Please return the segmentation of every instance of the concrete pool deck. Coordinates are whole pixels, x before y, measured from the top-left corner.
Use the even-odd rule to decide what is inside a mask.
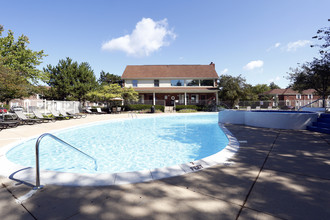
[[[330,135],[316,133],[304,130],[283,130],[251,127],[239,125],[226,125],[229,131],[241,142],[240,148],[234,157],[228,163],[205,169],[201,171],[180,176],[148,182],[113,186],[87,187],[74,187],[47,185],[25,201],[23,197],[31,191],[31,187],[0,176],[0,219],[147,219],[330,219]],[[0,131],[0,147],[22,139],[44,133],[48,131],[96,121],[107,120],[111,118],[128,118],[127,113],[118,115],[99,115],[89,116],[85,119],[71,120],[15,128]]]

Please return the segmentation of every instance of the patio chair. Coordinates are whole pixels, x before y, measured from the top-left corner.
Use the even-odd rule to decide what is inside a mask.
[[[74,110],[74,114],[71,110],[70,112],[68,111],[66,112],[70,115],[75,115],[80,117],[77,118],[81,117],[79,118],[83,118],[87,117],[87,114],[85,113],[80,112],[78,108],[75,108]]]
[[[43,122],[51,122],[49,121],[55,122],[55,118],[46,116],[42,114],[37,110],[33,110],[33,114],[34,114],[36,118],[43,120]]]
[[[60,111],[59,109],[59,112],[62,116],[72,118],[77,119],[77,117],[73,115],[69,115],[65,112],[67,111],[64,111],[62,108]]]
[[[6,121],[2,119],[0,121],[0,125],[1,129],[9,128],[9,127],[13,128],[18,126],[20,123],[20,121],[16,120],[6,120]]]
[[[59,120],[60,118],[60,120],[63,119],[69,120],[71,118],[60,115],[58,111],[54,110],[50,110],[51,113],[55,119]]]
[[[106,112],[104,112],[100,109],[102,108],[97,108],[97,114],[106,114]]]
[[[86,115],[88,114],[84,114],[76,113],[77,114],[68,111],[66,111],[67,115],[72,116],[76,119],[80,119],[80,118],[88,116]]]
[[[43,121],[39,119],[34,119],[26,117],[26,115],[21,111],[15,111],[16,116],[17,114],[18,119],[22,121],[25,124],[29,124],[31,125],[36,123],[40,123]]]
[[[86,112],[89,114],[95,114],[97,113],[90,110],[91,109],[86,109]]]

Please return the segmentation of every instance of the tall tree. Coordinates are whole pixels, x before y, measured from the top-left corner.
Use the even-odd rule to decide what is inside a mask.
[[[229,75],[222,75],[220,76],[219,87],[219,99],[224,101],[228,101],[229,107],[231,108],[238,104],[239,100],[245,95],[246,80],[239,75],[238,77],[234,77]]]
[[[10,100],[17,98],[21,98],[29,95],[31,89],[31,85],[27,82],[25,78],[21,76],[18,72],[7,67],[1,64],[1,61],[0,64],[0,101],[2,102],[6,102],[6,104],[8,104]]]
[[[323,96],[323,107],[325,107],[325,98],[330,95],[330,56],[329,52],[330,40],[330,27],[326,27],[328,28],[323,28],[317,31],[317,35],[312,38],[325,42],[320,44],[310,45],[313,47],[320,47],[319,53],[321,58],[314,58],[312,62],[307,62],[301,65],[297,68],[290,68],[291,72],[288,77],[292,83],[291,82],[291,87],[296,90],[300,91],[307,89],[315,89],[317,95]]]
[[[276,89],[282,89],[280,87],[273,82],[272,81],[269,85],[269,87],[271,90]]]
[[[7,36],[1,37],[4,31],[3,26],[0,25],[0,56],[2,59],[2,65],[3,65],[17,72],[22,76],[26,78],[30,83],[38,83],[39,80],[46,80],[46,75],[41,71],[36,68],[41,62],[45,55],[43,50],[39,51],[34,51],[28,48],[29,40],[27,36],[23,35],[18,37],[17,41],[15,41],[14,34],[11,30],[8,31]]]
[[[64,59],[60,60],[57,66],[47,65],[47,68],[44,68],[44,70],[49,76],[49,80],[47,84],[51,86],[50,93],[50,98],[54,99],[67,100],[73,100],[86,101],[86,94],[90,91],[96,88],[97,84],[95,76],[89,64],[84,62],[80,64],[73,62],[71,58],[67,57],[64,61]]]
[[[121,85],[121,81],[122,81],[120,76],[108,73],[107,71],[107,73],[102,70],[100,73],[100,77],[98,81],[98,82],[102,87],[103,85],[116,84],[114,83]]]

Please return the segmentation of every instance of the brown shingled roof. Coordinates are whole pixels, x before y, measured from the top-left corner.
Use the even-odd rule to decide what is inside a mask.
[[[300,94],[299,91],[296,91],[290,88],[286,88],[288,89],[274,89],[266,92],[263,94],[269,94],[276,95],[274,94],[283,95],[293,95]],[[313,89],[310,89],[302,91],[302,94],[311,94],[315,93],[315,90]]]
[[[215,69],[214,65],[127,65],[122,76],[122,79],[131,79],[152,78],[218,78],[218,75]]]

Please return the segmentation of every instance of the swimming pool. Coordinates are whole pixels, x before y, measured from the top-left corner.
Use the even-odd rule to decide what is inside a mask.
[[[71,149],[55,142],[54,140],[45,137],[40,144],[40,166],[42,170],[49,170],[58,172],[73,173],[84,173],[88,175],[95,175],[142,172],[147,172],[158,171],[153,174],[152,180],[172,175],[169,169],[175,173],[195,171],[208,166],[214,165],[219,158],[219,153],[227,146],[230,141],[227,137],[228,135],[223,132],[224,128],[220,128],[217,121],[217,114],[185,114],[172,116],[147,118],[130,120],[110,121],[59,131],[53,134],[93,157],[97,159],[97,169],[93,170],[92,162]],[[6,153],[6,157],[11,161],[19,164],[24,167],[34,167],[35,162],[34,151],[36,139],[34,138],[26,141],[15,146]],[[157,172],[166,169],[166,174]],[[226,160],[227,157],[223,157],[222,162]],[[189,167],[184,168],[187,163]]]

